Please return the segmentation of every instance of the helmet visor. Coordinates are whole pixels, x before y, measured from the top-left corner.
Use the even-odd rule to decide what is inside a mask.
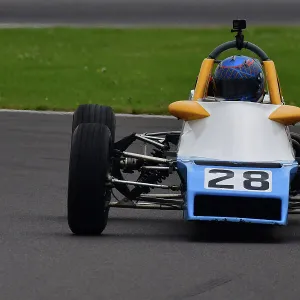
[[[215,96],[217,97],[224,98],[228,100],[254,99],[257,99],[259,90],[259,81],[255,78],[245,79],[214,79]]]

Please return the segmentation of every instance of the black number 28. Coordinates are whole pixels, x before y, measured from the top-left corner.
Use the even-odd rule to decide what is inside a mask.
[[[269,188],[269,184],[268,180],[269,178],[269,174],[265,172],[261,171],[248,171],[244,173],[243,176],[246,180],[244,180],[243,185],[245,189],[250,190],[262,190],[262,191],[270,189]],[[258,183],[260,184],[256,186],[254,185],[253,187],[253,183]],[[253,175],[259,175],[259,177],[253,177]]]
[[[218,173],[222,173],[225,175],[211,180],[210,180],[208,184],[208,187],[213,188],[221,188],[234,189],[234,185],[217,184],[217,183],[234,177],[234,172],[229,170],[215,169],[211,170],[210,169],[209,173],[213,173],[214,174]]]
[[[269,173],[262,171],[247,171],[243,173],[243,177],[245,180],[243,181],[243,185],[245,189],[249,190],[264,191],[269,189],[270,185],[268,181],[269,177]],[[224,174],[224,175],[217,178],[213,179],[208,182],[208,187],[213,188],[219,188],[234,189],[234,185],[230,184],[224,185],[226,184],[220,184],[220,182],[234,177],[234,172],[229,170],[215,169],[209,171],[209,173],[214,174],[219,173]],[[256,186],[255,183],[259,183]]]

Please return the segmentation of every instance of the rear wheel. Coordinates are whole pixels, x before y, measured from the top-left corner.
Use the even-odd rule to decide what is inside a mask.
[[[111,154],[112,144],[110,131],[107,126],[99,124],[87,123],[89,124],[79,124],[74,131],[71,148],[69,168],[68,197],[68,223],[71,230],[74,234],[101,234],[107,224],[108,215],[109,209],[108,205],[111,197],[111,189],[107,188],[106,180],[111,168]]]
[[[83,105],[79,105],[73,115],[72,130],[72,134],[76,128],[79,124],[86,123],[96,123],[104,125],[106,125],[109,129],[111,133],[112,141],[113,143],[115,139],[115,132],[116,122],[115,115],[111,107],[107,106],[104,106],[96,104],[81,104]]]

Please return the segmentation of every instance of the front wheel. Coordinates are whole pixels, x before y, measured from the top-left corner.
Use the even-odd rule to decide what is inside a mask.
[[[96,123],[100,124],[105,125],[110,129],[112,142],[114,142],[115,138],[116,122],[116,118],[114,113],[111,107],[95,104],[83,104],[78,106],[73,115],[72,128],[72,134],[76,128],[79,124],[86,123]]]
[[[111,190],[107,187],[106,180],[111,168],[111,152],[112,148],[111,133],[107,126],[94,123],[84,123],[78,125],[74,131],[71,148],[69,167],[68,198],[68,223],[71,230],[74,234],[101,234],[107,225],[108,213],[109,209],[108,205],[111,197]]]

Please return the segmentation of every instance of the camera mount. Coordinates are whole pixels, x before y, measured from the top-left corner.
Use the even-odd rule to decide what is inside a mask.
[[[242,33],[242,30],[245,29],[246,29],[246,20],[241,20],[237,19],[239,20],[233,20],[233,29],[231,29],[231,32],[237,32],[237,35],[235,36],[236,40],[236,46],[238,50],[241,50],[243,48],[244,36]]]

